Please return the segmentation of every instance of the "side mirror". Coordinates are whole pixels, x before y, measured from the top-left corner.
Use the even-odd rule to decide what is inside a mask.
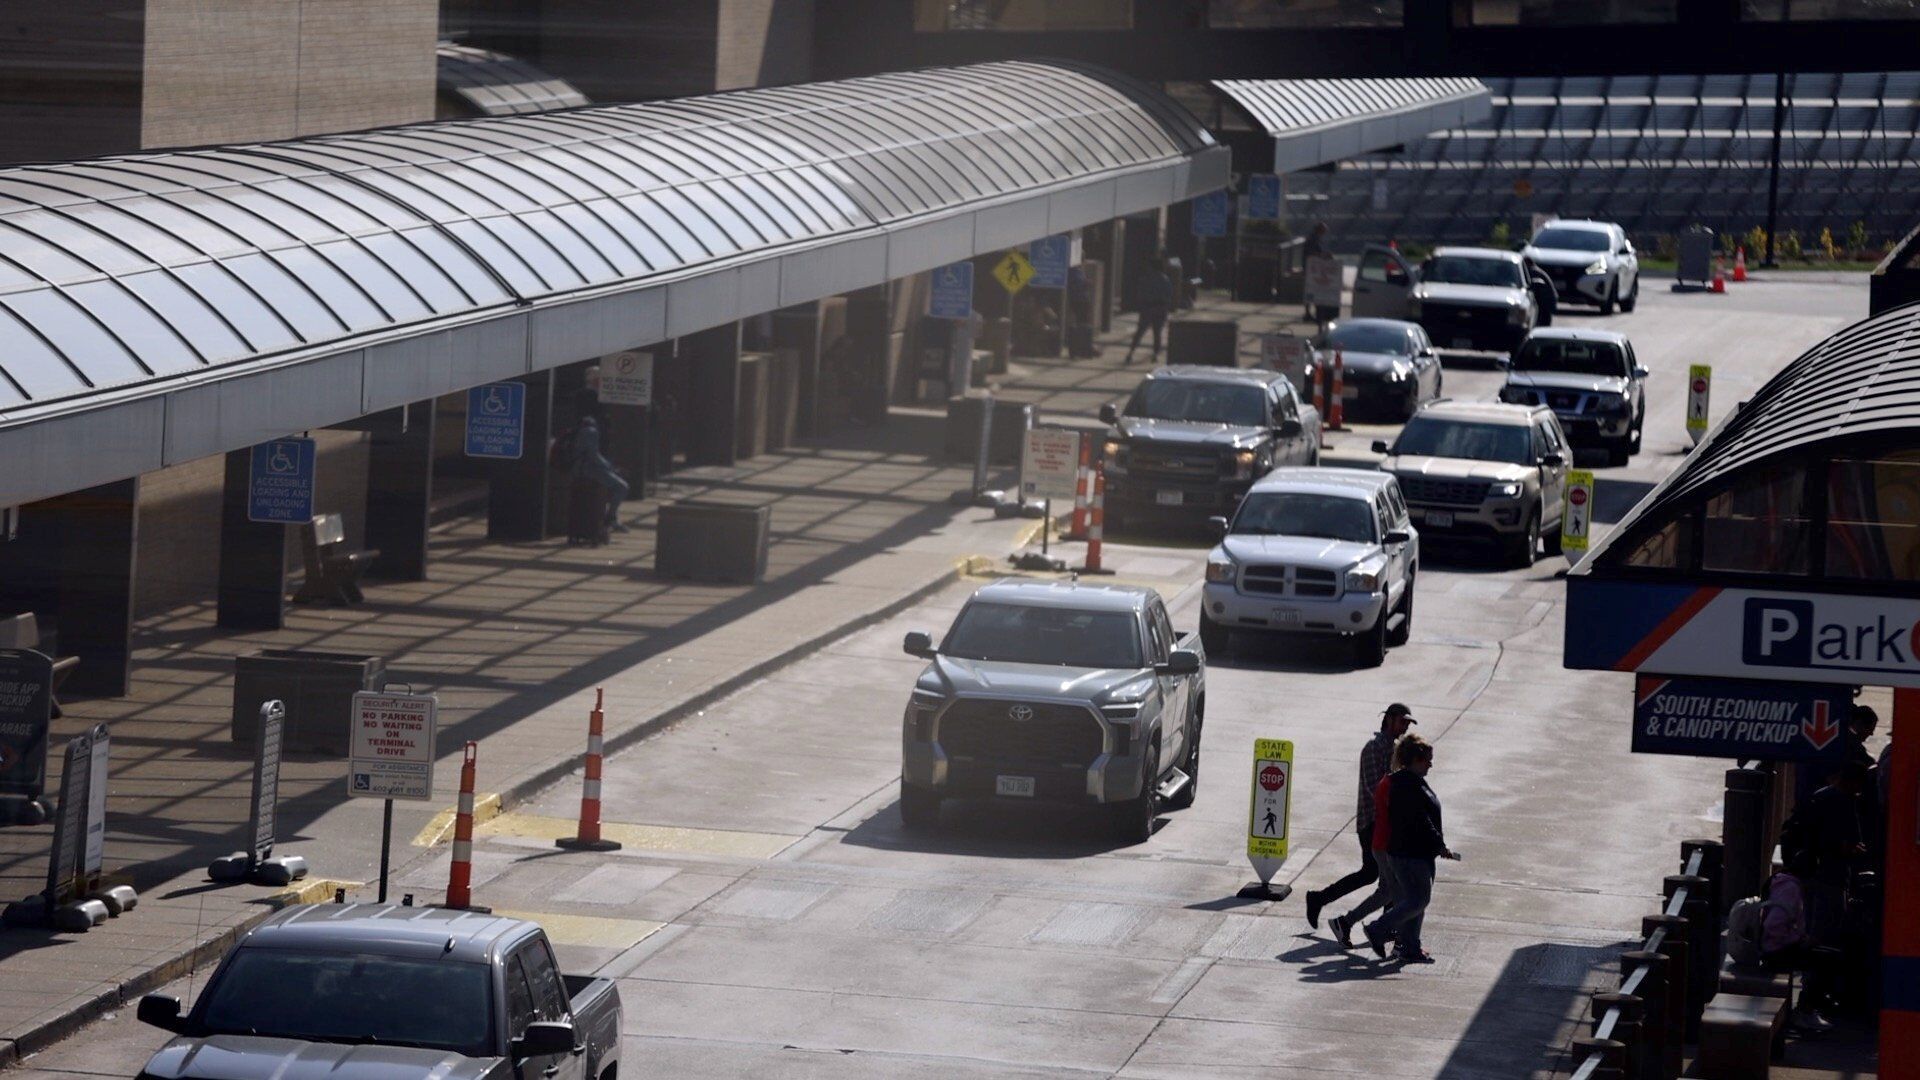
[[[930,659],[936,654],[929,634],[919,631],[912,631],[905,635],[903,643],[903,650],[907,655]]]
[[[1285,419],[1277,422],[1275,426],[1276,433],[1283,438],[1292,438],[1302,434],[1303,428],[1301,421],[1294,419]]]
[[[1207,518],[1207,526],[1210,533],[1216,537],[1224,537],[1228,532],[1230,525],[1228,517],[1215,515]]]
[[[1384,440],[1375,440],[1371,445],[1372,451],[1376,453],[1387,454],[1391,453],[1388,443]]]
[[[516,1057],[529,1058],[575,1053],[576,1045],[573,1023],[565,1021],[537,1021],[528,1024],[522,1035],[514,1041],[513,1046]]]
[[[1200,671],[1201,666],[1198,654],[1190,650],[1176,649],[1171,652],[1166,663],[1157,666],[1157,672],[1162,675],[1177,676],[1195,674]]]
[[[1117,406],[1111,402],[1101,405],[1099,412],[1099,418],[1103,423],[1112,424],[1117,424],[1119,415]]]
[[[1388,531],[1383,541],[1387,544],[1402,544],[1410,542],[1411,538],[1411,534],[1405,531],[1399,530]]]
[[[1543,466],[1552,467],[1558,467],[1565,464],[1565,459],[1562,454],[1555,452],[1549,452],[1541,457],[1540,461]]]
[[[1636,366],[1633,370],[1633,377],[1643,379],[1649,377],[1651,373],[1649,369],[1643,366]]]
[[[182,1004],[179,998],[169,995],[155,993],[143,996],[138,1003],[136,1016],[139,1022],[174,1033],[181,1033],[185,1026],[182,1019]]]

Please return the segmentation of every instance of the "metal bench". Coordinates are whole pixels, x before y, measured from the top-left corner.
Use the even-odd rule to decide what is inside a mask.
[[[0,617],[0,648],[13,649],[30,649],[48,652],[35,613],[27,612]],[[60,687],[80,663],[79,658],[54,656],[52,684],[49,691],[52,701],[51,716],[56,719],[64,716],[58,698]]]
[[[305,580],[294,598],[296,602],[330,601],[342,604],[358,603],[365,600],[357,582],[378,554],[378,550],[353,550],[346,546],[343,521],[339,514],[316,515],[301,531]]]
[[[1769,1077],[1772,1062],[1778,1059],[1783,1047],[1789,1001],[1784,997],[1723,993],[1708,1002],[1702,1018],[1696,1060],[1690,1075],[1715,1080],[1743,1080]]]
[[[1755,965],[1737,963],[1730,954],[1721,966],[1717,983],[1717,993],[1761,997],[1790,998],[1792,989],[1792,972],[1778,971]]]

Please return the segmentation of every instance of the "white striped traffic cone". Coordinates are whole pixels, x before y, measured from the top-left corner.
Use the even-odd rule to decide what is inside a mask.
[[[603,757],[604,689],[596,689],[595,705],[590,713],[588,743],[585,761],[585,777],[576,837],[556,839],[556,846],[572,850],[606,851],[620,849],[620,843],[601,838],[601,794]]]

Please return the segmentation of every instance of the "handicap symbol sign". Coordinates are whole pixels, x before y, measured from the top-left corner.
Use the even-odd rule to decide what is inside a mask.
[[[469,391],[464,453],[469,457],[519,459],[524,451],[525,384],[516,382],[503,382],[475,387]]]
[[[970,319],[973,310],[974,266],[970,261],[961,261],[936,268],[933,272],[927,314],[933,318]]]
[[[314,516],[315,441],[308,438],[284,438],[258,444],[251,450],[248,495],[248,517],[250,521],[268,523],[305,523]]]

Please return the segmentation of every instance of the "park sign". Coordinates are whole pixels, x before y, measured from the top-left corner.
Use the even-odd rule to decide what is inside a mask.
[[[1846,685],[1684,677],[1640,673],[1636,680],[1632,752],[1715,758],[1839,762],[1850,744],[1844,732],[1852,698],[1851,688]]]

